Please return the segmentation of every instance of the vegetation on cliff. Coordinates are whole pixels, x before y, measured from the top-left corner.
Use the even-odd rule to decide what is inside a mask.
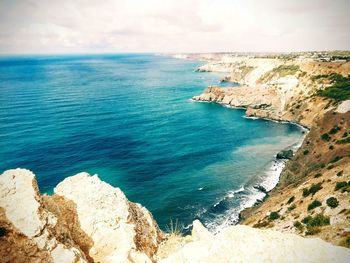
[[[333,74],[325,75],[317,75],[313,77],[312,76],[312,80],[317,81],[327,81],[331,84],[330,85],[324,89],[317,92],[317,95],[320,96],[336,100],[337,101],[341,101],[345,100],[350,99],[350,76],[342,76],[342,75],[335,73],[331,73]]]

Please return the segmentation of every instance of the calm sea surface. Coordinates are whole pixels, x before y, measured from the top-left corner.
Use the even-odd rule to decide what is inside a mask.
[[[262,182],[268,185],[272,175],[279,167],[274,161],[275,153],[300,141],[302,134],[298,126],[243,118],[245,111],[229,109],[215,104],[190,102],[190,98],[201,93],[208,85],[218,85],[219,75],[212,73],[197,73],[193,71],[201,62],[180,60],[161,56],[139,54],[124,55],[0,57],[0,171],[20,167],[32,170],[36,174],[41,192],[51,193],[54,186],[66,177],[84,171],[95,174],[112,185],[120,187],[131,201],[138,202],[150,209],[161,228],[165,229],[170,220],[177,220],[186,227],[197,217],[211,229],[216,230],[221,226],[235,222],[240,209],[262,196],[253,186]]]

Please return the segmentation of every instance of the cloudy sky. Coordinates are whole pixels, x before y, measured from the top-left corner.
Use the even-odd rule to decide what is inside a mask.
[[[285,51],[350,49],[350,0],[209,0],[59,0],[0,0],[0,54],[17,53],[83,53],[126,52],[199,52],[222,51]]]

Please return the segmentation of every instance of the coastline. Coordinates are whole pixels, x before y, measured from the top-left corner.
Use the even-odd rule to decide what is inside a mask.
[[[289,161],[291,160],[286,159],[277,159],[275,154],[272,161],[264,168],[269,169],[277,166],[276,170],[263,178],[262,182],[258,185],[253,185],[255,192],[251,193],[248,200],[244,203],[240,204],[239,210],[236,219],[237,220],[233,219],[234,225],[240,224],[242,218],[241,214],[246,210],[254,207],[264,202],[268,198],[270,193],[276,188],[280,181],[280,178]],[[298,152],[311,129],[299,123],[287,120],[274,119],[265,117],[247,116],[245,111],[243,118],[255,120],[262,120],[271,121],[276,123],[289,124],[294,125],[300,128],[303,135],[301,139],[294,143],[281,150],[292,149],[294,155]],[[214,103],[224,107],[229,108],[233,110],[237,109],[242,110],[247,110],[247,107],[238,107],[227,104],[221,102],[211,101],[201,101],[195,100],[191,98],[189,101],[199,103]],[[233,224],[228,224],[226,225],[220,226],[218,230],[214,231],[214,234],[218,232],[223,228]],[[264,174],[257,174],[255,179],[261,179]],[[263,187],[264,190],[262,192],[260,187]],[[187,229],[192,226],[186,226],[186,230]],[[229,217],[226,221],[230,219]]]
[[[242,84],[238,87],[231,87],[209,86],[201,94],[192,97],[192,101],[199,102],[213,102],[222,106],[235,109],[246,109],[244,118],[265,120],[280,123],[287,123],[298,126],[305,135],[296,146],[294,156],[283,164],[283,168],[279,171],[274,188],[262,190],[266,195],[249,207],[244,207],[240,213],[238,223],[262,229],[271,229],[282,232],[296,234],[306,237],[317,237],[337,245],[350,247],[350,208],[348,195],[350,188],[346,187],[339,192],[337,185],[346,185],[350,178],[350,132],[350,97],[345,97],[341,100],[323,95],[324,90],[330,89],[327,80],[336,75],[339,79],[339,83],[349,81],[350,71],[349,62],[343,61],[322,62],[311,59],[289,58],[285,60],[276,57],[262,58],[247,55],[243,56],[216,54],[215,59],[208,59],[206,64],[199,67],[204,71],[222,71],[226,69],[232,69],[225,79]],[[308,218],[325,218],[325,223],[316,225],[308,223]],[[314,191],[312,195],[304,194],[310,189]],[[330,200],[335,200],[336,205],[329,204]],[[314,204],[318,205],[316,209],[312,208]]]

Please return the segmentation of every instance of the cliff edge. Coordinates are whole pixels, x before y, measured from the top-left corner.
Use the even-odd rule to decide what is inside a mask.
[[[122,191],[100,180],[96,175],[92,176],[86,173],[81,173],[67,178],[54,189],[55,194],[51,196],[45,195],[40,195],[34,174],[30,171],[22,169],[5,171],[0,177],[0,227],[1,231],[0,244],[0,255],[3,262],[150,262],[154,261],[157,248],[163,238],[163,234],[159,229],[151,214],[143,206],[128,201]]]
[[[82,173],[67,178],[56,187],[52,196],[40,195],[34,174],[30,170],[16,169],[4,172],[0,177],[0,256],[2,262],[166,262],[284,262],[347,262],[350,256],[350,250],[332,245],[319,239],[307,239],[291,234],[285,234],[269,230],[259,230],[245,226],[233,226],[225,229],[216,235],[211,234],[199,221],[194,221],[192,235],[184,237],[174,234],[166,234],[161,232],[149,212],[143,206],[128,201],[122,191],[100,180],[97,175]]]

